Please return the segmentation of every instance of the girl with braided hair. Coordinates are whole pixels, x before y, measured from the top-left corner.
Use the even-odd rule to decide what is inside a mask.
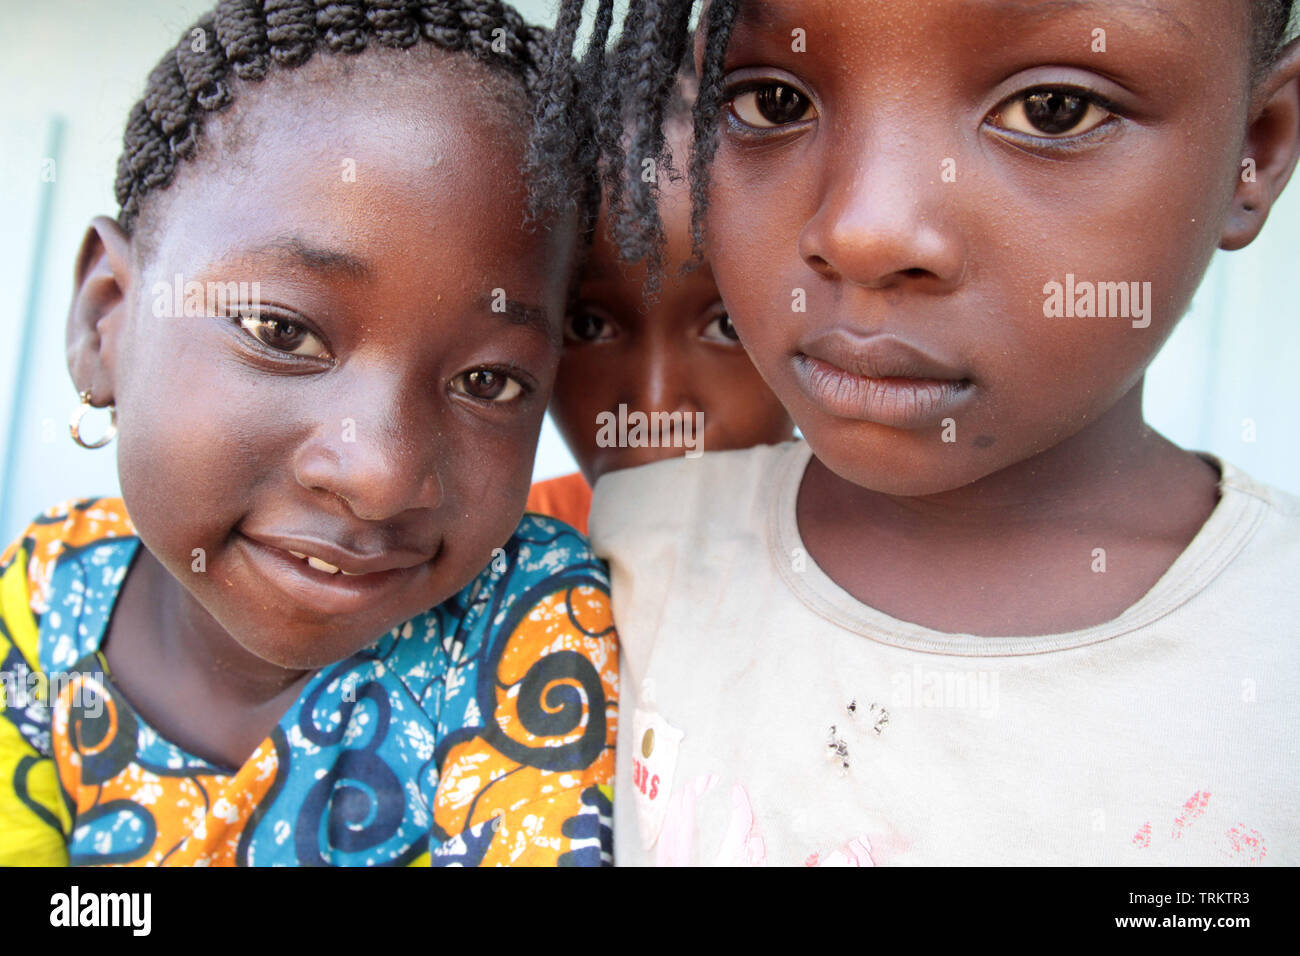
[[[529,219],[522,170],[529,118],[550,96],[541,80],[549,39],[498,1],[222,0],[157,65],[129,118],[117,181],[120,216],[94,219],[78,256],[68,330],[69,369],[81,398],[72,436],[90,448],[99,429],[115,430],[123,498],[79,500],[42,514],[0,560],[0,648],[6,692],[0,723],[0,863],[317,865],[607,864],[617,658],[603,568],[571,528],[523,512],[534,449],[560,352],[561,324],[579,234],[573,214]],[[534,169],[536,189],[577,193],[567,164]]]
[[[595,550],[609,561],[623,657],[615,832],[620,863],[1205,864],[1300,862],[1300,818],[1293,812],[1300,724],[1300,502],[1210,455],[1188,452],[1157,434],[1142,416],[1144,372],[1189,305],[1213,252],[1251,243],[1300,157],[1300,39],[1287,41],[1290,0],[711,0],[701,9],[692,175],[697,219],[723,300],[754,365],[788,410],[805,440],[616,472],[597,484],[589,523]],[[570,86],[566,108],[594,114],[604,176],[619,179],[625,253],[655,261],[663,240],[643,162],[665,159],[662,113],[693,5],[685,0],[633,1],[612,63],[594,84]],[[572,0],[561,6],[562,27],[584,6]]]

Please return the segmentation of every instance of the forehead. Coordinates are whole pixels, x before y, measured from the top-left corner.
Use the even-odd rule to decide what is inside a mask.
[[[322,246],[390,256],[400,253],[391,240],[397,232],[450,246],[475,245],[503,260],[532,254],[550,232],[522,228],[525,194],[520,172],[529,109],[515,78],[463,56],[423,45],[407,50],[374,49],[358,57],[319,55],[295,70],[274,71],[261,83],[237,83],[234,103],[227,111],[207,117],[196,158],[180,164],[171,187],[149,197],[141,227],[153,230],[150,243],[163,258],[219,258],[240,247],[258,245],[288,233],[319,239]]]
[[[1091,71],[1145,96],[1202,109],[1207,101],[1238,102],[1247,92],[1252,64],[1252,3],[1244,0],[797,0],[743,0],[726,56],[726,70],[773,65],[790,70],[812,85],[817,95],[840,104],[859,103],[900,111],[970,105],[1007,78],[1030,68],[1052,66]],[[791,52],[796,31],[803,31],[805,52]]]
[[[950,18],[952,25],[1010,24],[1031,24],[1067,18],[1093,18],[1099,26],[1103,17],[1110,24],[1137,29],[1164,29],[1182,35],[1238,33],[1248,26],[1257,0],[742,0],[737,19],[737,30],[754,31],[789,30],[799,26],[831,35],[871,22],[876,28],[891,24],[901,31],[923,19]],[[936,44],[945,34],[928,34],[925,39]],[[961,33],[953,31],[948,38],[960,41]]]

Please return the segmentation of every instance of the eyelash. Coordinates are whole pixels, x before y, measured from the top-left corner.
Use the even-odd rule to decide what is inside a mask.
[[[1048,84],[1025,88],[1003,99],[983,120],[982,124],[1006,139],[1043,151],[1065,152],[1087,146],[1094,138],[1105,133],[1123,115],[1120,107],[1106,98],[1086,88],[1067,84]],[[739,83],[724,90],[724,103],[727,120],[736,136],[756,141],[775,136],[786,136],[818,117],[811,97],[789,81],[769,79]],[[1033,94],[1063,94],[1080,98],[1088,110],[1097,109],[1109,114],[1081,134],[1037,135],[1007,128],[992,122],[1014,106],[1026,103]],[[809,103],[807,109],[814,110],[813,116],[793,122],[764,127],[747,122],[739,116],[735,103],[743,96],[773,87],[788,87]]]
[[[1098,137],[1106,135],[1114,123],[1122,117],[1121,107],[1102,96],[1083,87],[1060,84],[1029,87],[1019,91],[1001,101],[985,118],[984,124],[1003,139],[1044,152],[1064,153],[1087,147]],[[1084,102],[1087,110],[1100,110],[1108,114],[1094,125],[1080,133],[1057,135],[1028,133],[995,124],[992,119],[999,116],[1015,105],[1025,103],[1032,94],[1063,94],[1076,97]]]
[[[794,84],[783,80],[768,79],[744,81],[729,87],[724,87],[723,93],[725,113],[727,121],[737,135],[752,139],[759,139],[776,136],[783,136],[818,117],[811,97]],[[808,107],[814,109],[814,115],[808,119],[801,119],[791,123],[766,127],[755,126],[740,118],[736,110],[735,103],[740,97],[775,87],[786,87],[794,91],[808,102]]]
[[[516,404],[531,395],[535,387],[525,380],[518,370],[511,367],[501,366],[479,366],[467,370],[453,377],[451,381],[452,391],[470,400],[485,406],[507,406]],[[502,376],[506,381],[506,388],[513,384],[519,391],[507,399],[485,398],[471,394],[458,384],[476,372],[486,372]]]
[[[246,345],[264,357],[283,364],[291,364],[313,368],[320,368],[322,364],[332,363],[333,357],[323,336],[304,320],[286,314],[271,312],[262,307],[254,317],[246,312],[236,312],[229,317],[233,325],[241,335]],[[301,355],[275,347],[261,340],[250,328],[250,323],[259,322],[265,323],[279,322],[312,336],[320,342],[325,354],[320,356]]]

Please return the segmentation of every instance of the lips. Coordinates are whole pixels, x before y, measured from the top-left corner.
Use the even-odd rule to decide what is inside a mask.
[[[891,334],[879,333],[865,335],[839,328],[813,334],[798,344],[792,367],[801,389],[814,402],[832,415],[899,428],[919,428],[939,423],[969,400],[974,390],[964,368]]]
[[[269,533],[241,531],[238,537],[249,564],[270,586],[295,603],[331,615],[346,615],[374,608],[412,584],[437,557],[411,549],[398,549],[367,553],[357,552],[315,539]]]

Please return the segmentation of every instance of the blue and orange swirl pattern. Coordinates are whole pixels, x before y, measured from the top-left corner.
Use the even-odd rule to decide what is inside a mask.
[[[170,742],[136,713],[108,674],[99,651],[115,601],[139,544],[120,500],[99,498],[56,509],[41,518],[0,558],[0,654],[6,689],[0,720],[0,862],[144,865],[606,865],[612,861],[610,785],[617,715],[617,654],[605,570],[579,535],[559,521],[526,514],[501,555],[456,597],[395,629],[359,654],[316,673],[267,739],[239,769],[214,766]]]

